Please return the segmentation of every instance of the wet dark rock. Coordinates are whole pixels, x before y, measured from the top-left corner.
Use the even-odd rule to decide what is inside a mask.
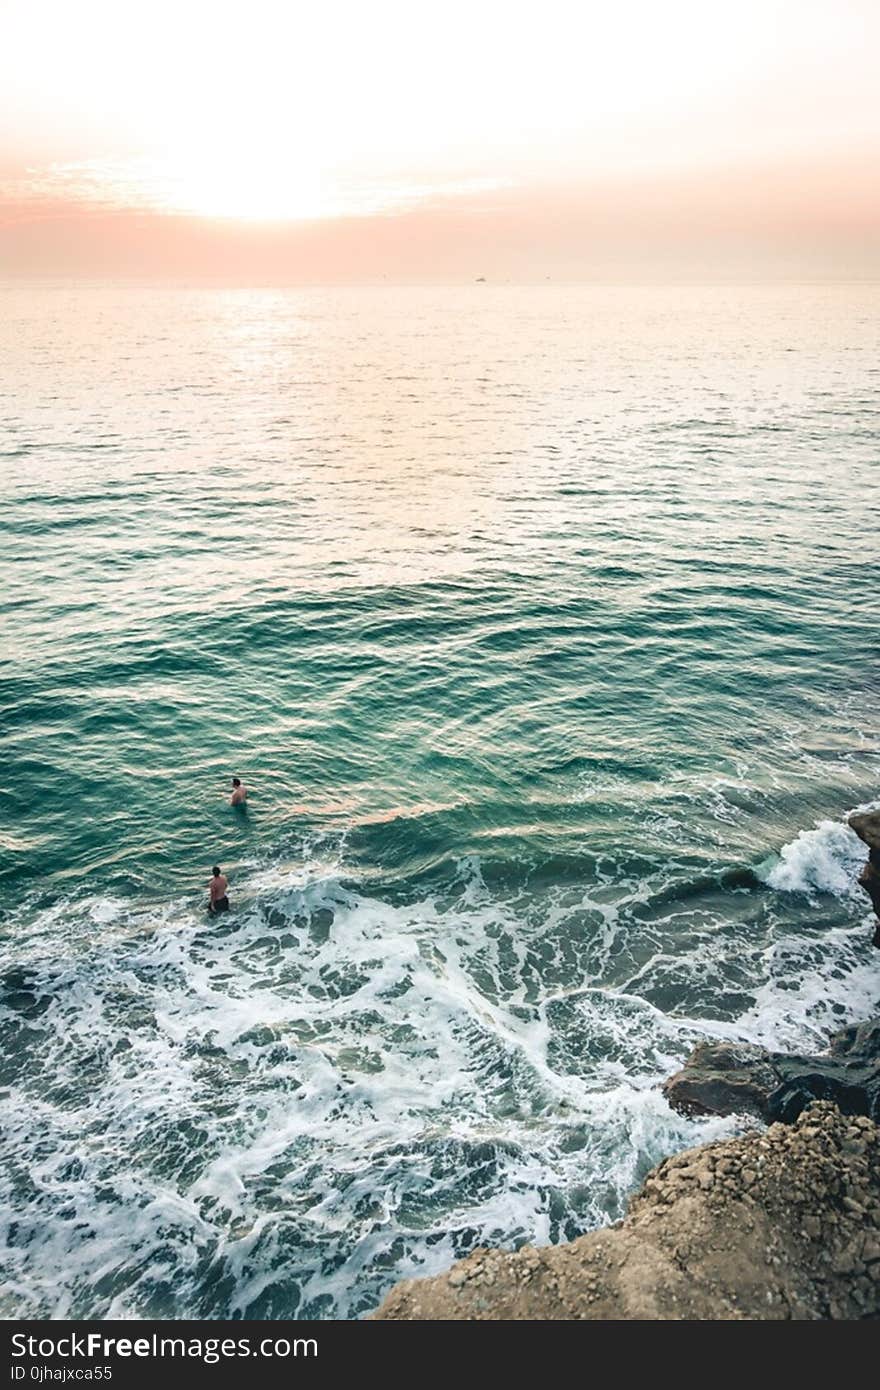
[[[846,1027],[834,1034],[830,1042],[829,1050],[832,1056],[849,1057],[867,1056],[880,1060],[880,1017]]]
[[[872,811],[852,814],[848,821],[849,826],[870,849],[880,850],[880,811]]]
[[[781,1078],[770,1059],[770,1054],[760,1047],[747,1044],[720,1044],[702,1043],[695,1048],[680,1071],[664,1083],[663,1090],[671,1105],[683,1113],[692,1115],[744,1113],[766,1117],[766,1099],[780,1086]]]
[[[880,811],[865,812],[851,815],[848,822],[850,827],[869,848],[869,856],[858,878],[859,885],[868,896],[875,914],[878,919],[872,942],[874,946],[880,948]]]
[[[670,1104],[683,1113],[725,1115],[737,1113],[752,1114],[767,1122],[780,1120],[791,1124],[814,1099],[833,1101],[844,1115],[864,1115],[880,1121],[880,1018],[847,1028],[833,1036],[828,1054],[812,1056],[771,1052],[758,1047],[736,1043],[704,1043],[695,1048],[682,1069],[664,1084],[663,1091]]]

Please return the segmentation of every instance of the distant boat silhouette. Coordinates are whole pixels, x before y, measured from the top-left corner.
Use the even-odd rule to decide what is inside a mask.
[[[476,277],[476,283],[486,283],[486,276]]]

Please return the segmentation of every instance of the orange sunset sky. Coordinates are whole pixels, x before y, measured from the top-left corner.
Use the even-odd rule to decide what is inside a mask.
[[[874,0],[618,0],[613,4],[473,0],[298,3],[294,0],[127,0],[0,0],[0,273],[189,276],[309,282],[625,278],[871,277],[880,272],[880,99],[877,95],[880,5]]]

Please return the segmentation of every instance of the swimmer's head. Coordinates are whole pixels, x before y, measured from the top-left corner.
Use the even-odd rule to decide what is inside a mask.
[[[237,777],[232,777],[232,785],[237,788],[241,785],[240,779]]]
[[[214,866],[212,869],[212,873],[214,877],[219,877],[221,873],[219,866]]]

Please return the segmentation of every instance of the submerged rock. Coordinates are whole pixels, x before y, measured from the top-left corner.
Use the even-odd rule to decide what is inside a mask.
[[[880,1060],[880,1017],[846,1027],[833,1035],[830,1042],[829,1051],[834,1056]]]
[[[768,1122],[781,1120],[792,1123],[813,1099],[832,1100],[845,1115],[865,1115],[880,1122],[880,1018],[841,1031],[833,1037],[828,1055],[794,1055],[771,1052],[751,1045],[723,1043],[697,1045],[681,1070],[664,1083],[663,1091],[670,1104],[683,1113],[725,1115],[737,1113],[753,1114]]]
[[[380,1319],[851,1319],[880,1317],[880,1128],[864,1117],[845,1118],[833,1104],[813,1103],[794,1125],[781,1125],[699,1148],[664,1161],[650,1173],[622,1223],[557,1247],[510,1252],[478,1250],[442,1276],[398,1283],[373,1316]]]

